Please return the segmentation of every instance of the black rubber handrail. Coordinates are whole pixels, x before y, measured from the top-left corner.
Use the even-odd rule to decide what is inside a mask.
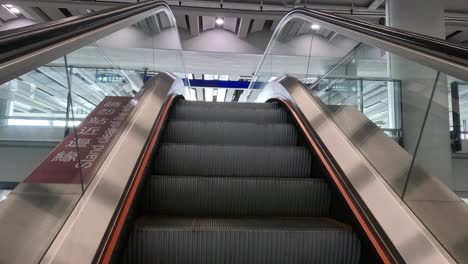
[[[169,8],[165,2],[159,1],[146,1],[141,3],[107,9],[80,16],[72,17],[40,24],[25,27],[20,30],[16,29],[4,31],[0,36],[0,64],[15,58],[63,41],[98,28],[114,23],[120,20],[134,16],[154,8],[163,6]]]
[[[359,32],[376,38],[385,40],[394,43],[428,54],[459,64],[468,65],[468,48],[463,46],[452,43],[442,39],[411,32],[381,25],[373,24],[336,15],[330,14],[325,12],[304,8],[297,8],[289,12],[287,16],[295,14],[301,14],[351,30]]]
[[[112,8],[81,16],[67,18],[42,24],[25,27],[21,29],[3,31],[0,37],[0,64],[13,59],[18,56],[24,55],[84,33],[97,28],[102,27],[157,7],[162,6],[169,7],[165,2],[159,1],[147,1],[139,3],[120,7]],[[373,24],[323,12],[304,8],[296,8],[289,12],[287,16],[294,14],[301,14],[348,29],[391,42],[428,54],[468,67],[468,48],[436,38],[380,25]]]

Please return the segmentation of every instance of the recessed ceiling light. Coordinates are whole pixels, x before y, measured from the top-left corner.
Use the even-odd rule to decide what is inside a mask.
[[[317,24],[312,24],[311,27],[311,29],[316,30],[320,28],[321,27]]]
[[[18,8],[12,7],[8,9],[13,13],[18,14],[20,13],[20,10]]]
[[[6,4],[5,7],[10,8],[14,7],[13,6],[12,4]]]
[[[215,21],[217,25],[223,25],[224,23],[224,19],[220,17],[216,18],[216,21]]]

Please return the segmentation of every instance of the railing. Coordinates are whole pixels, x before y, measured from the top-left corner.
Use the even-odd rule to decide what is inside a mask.
[[[147,1],[123,7],[100,11],[90,14],[3,32],[0,38],[0,116],[5,117],[0,120],[0,151],[2,172],[0,176],[0,182],[19,183],[0,203],[0,213],[2,217],[0,236],[10,239],[0,247],[0,263],[39,263],[71,214],[75,216],[74,209],[88,189],[103,161],[107,159],[110,147],[118,141],[123,130],[141,106],[144,78],[141,73],[149,70],[157,73],[162,71],[185,72],[181,54],[181,47],[175,19],[167,5],[162,2]],[[155,74],[159,82],[147,81],[153,90],[164,81],[165,89],[172,88],[165,74]],[[151,121],[138,129],[153,125],[157,117],[156,112]],[[25,247],[29,248],[27,254],[22,251]]]
[[[320,102],[321,108],[373,168],[386,182],[393,192],[412,212],[424,226],[432,242],[428,242],[443,255],[448,252],[452,258],[461,263],[468,262],[468,224],[463,220],[468,213],[468,206],[448,188],[456,189],[455,183],[466,182],[465,176],[457,174],[458,167],[452,167],[452,159],[449,129],[449,86],[452,81],[464,82],[468,81],[468,49],[442,40],[413,33],[345,18],[318,11],[300,8],[294,10],[285,16],[276,29],[254,77],[251,88],[265,85],[267,81],[289,75],[305,81],[311,95]],[[335,98],[328,98],[326,92],[330,87],[330,80],[357,80],[368,77],[399,80],[397,85],[389,82],[385,93],[374,90],[367,93],[367,100],[373,101],[364,112],[370,119],[358,114],[361,109],[358,91],[342,90],[330,93]],[[381,120],[374,117],[382,118],[391,125],[382,128],[399,129],[400,143],[404,150],[393,142],[385,139],[385,135],[376,127],[382,127]],[[294,93],[286,97],[294,104],[302,105],[301,110],[308,109],[294,88]],[[399,254],[407,261],[417,259],[400,246]],[[308,117],[316,114],[303,113]]]

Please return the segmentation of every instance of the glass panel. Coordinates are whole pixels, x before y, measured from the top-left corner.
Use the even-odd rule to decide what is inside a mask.
[[[175,20],[170,11],[161,9],[157,14],[68,54],[0,86],[0,149],[2,172],[0,180],[0,236],[10,238],[8,243],[0,247],[0,263],[37,263],[49,246],[99,168],[99,161],[104,159],[135,109],[145,82],[160,71],[173,71],[184,77],[185,72]],[[23,248],[28,248],[28,254],[22,254]]]
[[[45,65],[10,81],[0,85],[0,123],[1,161],[2,173],[1,182],[22,182],[45,157],[63,138],[65,132],[62,123],[66,121],[67,97],[67,88],[66,83],[61,83],[54,79],[55,75],[65,75],[65,68]],[[21,167],[16,166],[17,160],[21,160]],[[64,65],[64,58],[57,59]]]
[[[464,83],[463,81],[451,78],[448,78],[449,88],[449,109],[450,113],[449,117],[452,140],[455,140],[454,137],[458,137],[458,148],[454,146],[454,152],[464,153],[468,152],[468,146],[466,147],[462,143],[466,140],[468,140],[468,83]],[[452,142],[452,145],[457,144],[456,142]]]
[[[468,199],[468,178],[466,174],[468,167],[466,127],[467,109],[468,79],[458,80],[434,69],[381,49],[339,34],[333,30],[322,26],[319,21],[304,16],[294,15],[280,23],[251,84],[250,89],[262,88],[276,77],[289,75],[300,79],[320,103],[325,111],[363,155],[444,246],[455,259],[462,262],[468,260],[467,244],[468,226],[465,220],[468,216],[468,206],[455,193]],[[453,92],[455,86],[458,93]]]
[[[91,179],[89,175],[93,175],[96,169],[93,165],[96,161],[87,157],[93,157],[93,149],[101,147],[100,141],[111,142],[118,137],[117,128],[125,125],[126,117],[130,116],[134,107],[129,100],[121,100],[115,97],[125,97],[130,98],[139,93],[145,81],[161,71],[168,71],[181,73],[182,77],[185,77],[185,71],[182,59],[180,42],[175,21],[171,13],[162,9],[159,13],[135,24],[124,28],[67,55],[67,59],[70,75],[74,117],[80,120],[88,119],[92,122],[77,128],[76,135],[81,147],[77,149],[81,158],[81,165],[85,188]],[[109,149],[103,149],[100,156],[104,157]],[[97,112],[91,112],[100,105],[102,109]],[[105,139],[101,137],[110,137]]]
[[[402,127],[401,84],[400,75],[393,74],[390,70],[396,62],[394,57],[382,50],[357,41],[320,26],[317,21],[307,21],[297,18],[292,18],[283,25],[281,30],[275,32],[264,58],[256,73],[255,80],[251,85],[252,89],[260,88],[273,79],[286,74],[297,78],[307,85],[312,93],[320,98],[326,110],[339,126],[359,148],[364,155],[386,179],[391,186],[401,195],[411,162],[407,159],[405,169],[397,172],[388,164],[393,162],[402,163],[401,158],[395,157],[393,161],[383,153],[376,154],[375,149],[369,142],[369,138],[364,138],[354,135],[368,122],[384,130],[383,136],[388,135],[400,144],[404,144]],[[410,142],[417,141],[418,134],[407,134],[404,138]],[[420,111],[415,113],[415,120],[421,120],[425,113]],[[421,128],[421,123],[413,122],[410,126],[417,131]],[[369,119],[357,118],[357,112],[363,112]],[[421,81],[433,82],[434,77],[429,76]],[[414,153],[414,147],[408,144],[407,152]],[[407,68],[417,63],[408,62]],[[425,103],[425,109],[429,102],[427,97]]]
[[[9,237],[8,242],[1,247],[1,262],[10,263],[37,263],[41,259],[43,252],[47,249],[82,194],[81,184],[71,184],[57,185],[57,180],[65,179],[70,175],[78,174],[80,169],[70,166],[66,172],[62,170],[61,163],[70,159],[76,159],[75,156],[65,155],[58,157],[50,157],[49,153],[64,139],[66,121],[73,125],[75,120],[68,118],[67,109],[70,103],[68,99],[68,83],[60,77],[66,76],[65,62],[63,57],[55,61],[62,63],[61,67],[46,65],[41,67],[1,85],[2,121],[0,127],[1,177],[2,195],[0,205],[0,217],[2,224],[0,230],[0,236]],[[19,254],[19,249],[28,247],[28,254]],[[55,179],[48,176],[55,174]]]

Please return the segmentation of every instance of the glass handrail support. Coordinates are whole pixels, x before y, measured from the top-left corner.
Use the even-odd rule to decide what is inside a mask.
[[[117,142],[129,119],[140,109],[144,83],[158,85],[146,77],[155,75],[161,85],[165,79],[180,83],[160,72],[168,71],[185,73],[176,21],[169,7],[163,2],[146,1],[139,3],[96,12],[89,14],[3,32],[0,38],[0,147],[2,158],[2,172],[0,181],[20,183],[0,203],[0,236],[6,238],[0,244],[0,263],[39,263],[64,224],[72,213],[92,182],[99,166],[91,173],[87,168],[86,162],[95,158],[105,160],[108,152],[97,153],[95,140],[110,141],[110,133],[115,136],[112,142]],[[128,117],[116,115],[124,111],[116,104],[121,101],[135,108]],[[165,68],[157,60],[166,60],[173,68]],[[125,39],[129,33],[134,39]],[[117,120],[122,126],[116,126]]]
[[[288,75],[296,78],[302,82],[324,111],[353,145],[386,182],[396,196],[408,207],[435,239],[435,243],[443,246],[441,250],[450,254],[448,258],[463,263],[468,261],[468,226],[464,220],[468,214],[468,207],[453,191],[452,163],[449,127],[449,107],[448,100],[450,83],[457,81],[461,83],[468,81],[468,49],[442,40],[413,33],[345,18],[318,11],[300,8],[292,11],[284,17],[277,27],[256,72],[250,89],[266,88],[275,89],[267,81],[289,82],[280,76]],[[394,135],[401,147],[385,139],[384,130],[388,136]],[[300,93],[286,96],[294,105]],[[468,166],[465,158],[463,166]]]

